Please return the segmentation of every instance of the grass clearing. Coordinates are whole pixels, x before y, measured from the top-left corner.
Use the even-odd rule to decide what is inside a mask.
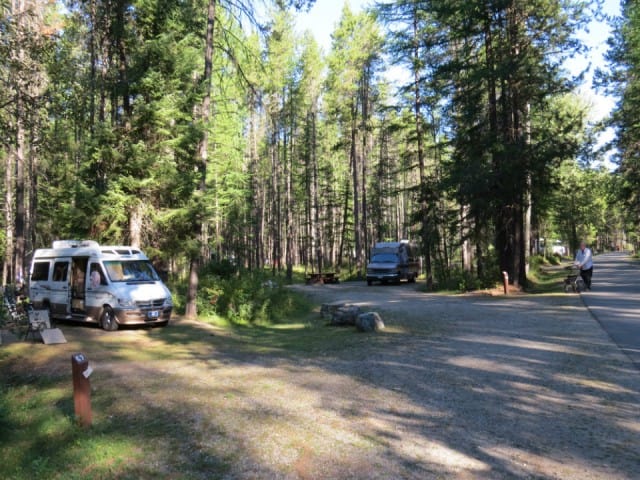
[[[192,457],[193,442],[188,421],[181,414],[181,409],[165,399],[153,399],[154,395],[166,395],[166,384],[171,378],[155,371],[153,364],[196,357],[203,344],[195,343],[193,349],[177,344],[169,346],[160,339],[164,337],[154,330],[129,332],[113,335],[102,344],[91,337],[82,347],[97,370],[92,377],[92,394],[93,424],[90,429],[81,429],[75,422],[70,370],[70,356],[78,342],[56,348],[60,356],[54,359],[44,350],[52,348],[38,344],[17,344],[5,346],[0,365],[1,392],[0,397],[0,478],[20,480],[37,478],[58,479],[109,479],[206,478],[203,472],[210,472],[214,477],[227,471],[226,463],[218,458]],[[181,332],[177,337],[183,339],[196,337],[197,328],[177,326],[167,328],[166,333]],[[144,369],[146,364],[147,372],[135,381],[126,376],[134,370]],[[73,327],[70,337],[82,336],[80,327]],[[115,365],[112,369],[102,366],[107,362]],[[113,338],[121,341],[118,346]]]
[[[90,326],[62,325],[69,343],[52,346],[31,342],[17,342],[0,347],[0,478],[16,480],[46,479],[145,479],[218,478],[228,473],[232,464],[245,461],[245,434],[258,423],[265,442],[274,442],[268,449],[278,458],[279,441],[303,447],[311,436],[319,435],[310,424],[282,424],[276,420],[283,414],[263,404],[261,398],[285,397],[291,387],[285,379],[264,379],[260,377],[261,361],[271,361],[365,355],[363,347],[381,345],[407,333],[398,328],[390,328],[381,335],[360,334],[353,328],[328,327],[310,307],[292,321],[269,325],[234,324],[215,316],[196,322],[178,320],[166,328],[125,329],[112,334]],[[87,430],[79,427],[74,417],[70,357],[78,351],[84,352],[93,368],[92,387],[93,426]],[[206,371],[212,372],[212,378],[202,377]]]

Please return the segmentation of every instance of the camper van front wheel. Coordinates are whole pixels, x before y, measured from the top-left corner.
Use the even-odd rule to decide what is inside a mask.
[[[118,329],[118,324],[116,320],[116,317],[114,313],[112,308],[107,306],[104,310],[102,314],[100,323],[102,327],[105,331],[114,331]]]

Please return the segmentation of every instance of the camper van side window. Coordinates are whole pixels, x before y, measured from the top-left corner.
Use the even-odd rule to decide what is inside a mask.
[[[31,278],[32,281],[47,281],[49,273],[49,267],[50,265],[48,261],[46,262],[34,262]]]
[[[69,265],[69,263],[65,261],[66,262],[57,262],[54,264],[53,281],[58,281],[58,282],[67,280],[67,276]]]
[[[102,269],[99,264],[93,263],[90,267],[90,284],[92,288],[96,288],[101,285],[107,285]]]

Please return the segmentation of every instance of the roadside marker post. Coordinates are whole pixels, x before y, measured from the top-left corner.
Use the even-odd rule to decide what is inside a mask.
[[[91,399],[90,397],[91,393],[89,377],[93,371],[89,364],[88,360],[83,353],[76,353],[71,356],[73,385],[73,391],[75,414],[81,426],[86,427],[91,426],[92,420]]]

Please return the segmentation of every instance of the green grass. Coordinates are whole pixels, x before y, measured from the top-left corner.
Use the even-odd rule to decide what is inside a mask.
[[[2,424],[0,462],[0,477],[7,479],[99,479],[190,478],[180,472],[188,472],[192,468],[187,454],[189,431],[169,412],[150,406],[133,414],[124,416],[114,415],[96,418],[91,429],[80,428],[73,417],[73,404],[63,384],[49,387],[34,385],[13,385],[0,396],[0,412]],[[116,400],[110,393],[97,393],[93,399],[93,409],[97,412],[108,412]],[[214,473],[223,474],[227,469],[226,464],[216,459]],[[172,459],[170,472],[154,468],[154,464],[167,465],[166,456]]]
[[[75,419],[70,372],[60,368],[48,368],[45,345],[30,352],[30,344],[21,343],[4,347],[0,365],[0,478],[10,480],[57,479],[153,479],[205,478],[203,472],[210,472],[213,479],[228,471],[229,459],[198,453],[190,429],[190,422],[183,418],[180,408],[174,409],[171,404],[148,402],[141,397],[141,393],[152,396],[166,387],[160,377],[151,379],[149,385],[141,385],[137,393],[126,380],[126,372],[121,376],[95,370],[92,395],[93,425],[87,429],[80,427]],[[197,327],[179,327],[165,329],[163,334],[153,331],[155,337],[168,339],[142,351],[135,342],[125,342],[116,348],[109,341],[101,352],[96,342],[89,341],[82,345],[83,350],[91,352],[90,362],[100,363],[110,359],[125,365],[135,357],[137,366],[168,359],[185,359],[185,350],[190,356],[197,355],[202,346],[202,333]],[[199,339],[201,343],[187,349],[181,342]],[[31,354],[28,362],[24,354]]]
[[[542,264],[532,268],[528,276],[529,284],[527,292],[537,294],[563,293],[563,282],[569,273],[569,272],[565,267],[559,266]]]
[[[3,389],[0,395],[0,441],[2,445],[0,452],[0,476],[7,479],[62,478],[108,478],[107,471],[116,475],[122,470],[115,464],[103,461],[107,457],[128,461],[133,459],[131,454],[134,450],[131,441],[125,442],[105,437],[103,431],[85,431],[77,425],[73,416],[73,403],[68,394],[65,380],[60,376],[34,376],[27,369],[21,372],[17,365],[3,363]]]

